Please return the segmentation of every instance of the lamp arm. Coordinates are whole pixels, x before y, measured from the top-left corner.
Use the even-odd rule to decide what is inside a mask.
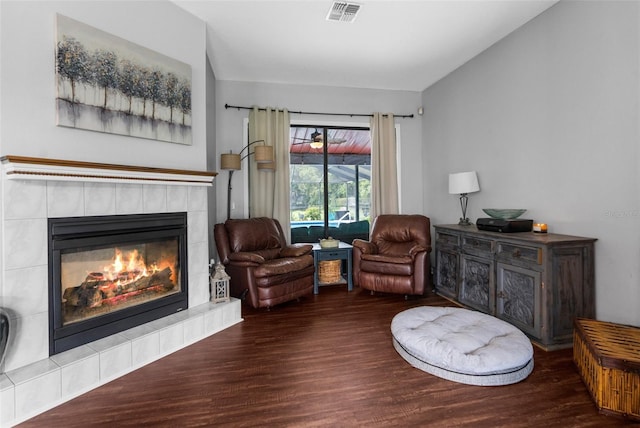
[[[264,139],[263,141],[261,138],[261,140],[257,140],[250,143],[245,146],[239,153],[240,155],[252,145],[261,142],[266,143]],[[241,160],[243,160],[251,154],[249,151],[247,154],[241,157]]]

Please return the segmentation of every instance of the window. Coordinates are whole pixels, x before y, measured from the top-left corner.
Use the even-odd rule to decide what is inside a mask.
[[[332,237],[349,243],[356,238],[368,239],[369,225],[371,158],[371,146],[369,128],[328,127],[307,125],[291,127],[290,156],[290,188],[291,242],[316,242],[321,238]]]

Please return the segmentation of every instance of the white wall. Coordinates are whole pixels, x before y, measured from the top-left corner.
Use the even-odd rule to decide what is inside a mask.
[[[448,173],[470,170],[478,170],[481,192],[469,195],[469,218],[485,217],[480,208],[527,208],[524,217],[547,223],[551,232],[596,237],[596,303],[598,319],[640,325],[640,246],[639,115],[640,5],[636,2],[570,1],[561,2],[426,90],[422,96],[425,109],[423,124],[425,190],[423,211],[430,214],[433,224],[457,222],[460,212],[457,196],[447,194]]]
[[[108,1],[4,1],[0,2],[0,156],[15,155],[165,168],[207,170],[206,117],[206,28],[203,22],[166,0],[138,2]],[[60,127],[56,127],[55,22],[57,13],[61,14],[188,64],[192,67],[192,128],[193,142],[191,146]],[[46,326],[46,297],[37,288],[46,278],[36,283],[30,275],[22,286],[36,290],[30,298],[12,299],[21,292],[16,285],[16,266],[6,261],[19,254],[27,253],[30,224],[46,225],[47,216],[71,215],[76,216],[124,213],[115,208],[117,187],[137,190],[128,194],[142,195],[151,191],[162,196],[155,201],[162,207],[143,206],[145,202],[126,197],[119,201],[132,201],[138,208],[127,213],[176,211],[189,211],[190,240],[189,244],[190,306],[208,301],[208,256],[207,227],[208,211],[205,191],[180,193],[178,187],[167,190],[160,186],[70,185],[51,183],[34,185],[17,180],[10,185],[0,179],[0,291],[0,305],[16,311],[18,333],[42,331],[36,327]],[[12,369],[47,356],[48,350],[41,340],[17,340],[6,362],[7,368]],[[46,273],[46,258],[32,267]],[[44,188],[72,189],[64,192],[46,192]],[[50,210],[54,204],[66,207],[63,211]],[[46,244],[46,236],[38,235],[38,242]],[[87,201],[100,199],[99,207]],[[114,202],[103,212],[95,212],[109,206],[108,201]]]
[[[414,118],[397,118],[395,123],[400,125],[400,149],[401,165],[400,169],[401,211],[405,213],[422,213],[421,200],[414,195],[422,195],[423,189],[421,158],[421,121],[416,112],[421,103],[420,92],[363,89],[226,81],[216,81],[217,164],[220,174],[218,178],[217,207],[217,221],[224,221],[226,217],[228,172],[219,169],[219,154],[232,150],[237,154],[243,146],[243,122],[249,115],[249,110],[225,109],[225,104],[231,105],[287,108],[291,111],[354,113],[390,112],[396,114],[415,114]],[[291,121],[301,121],[308,123],[359,125],[369,126],[369,117],[324,116],[291,114]],[[233,177],[232,203],[236,205],[231,217],[242,217],[244,210],[244,171],[235,173]]]
[[[0,137],[0,155],[17,155],[171,168],[201,170],[206,170],[205,66],[206,56],[206,28],[204,23],[168,1],[8,1],[4,0],[0,2],[1,14],[0,37],[1,48],[0,91],[2,95],[0,103],[1,120]],[[56,126],[55,100],[56,94],[55,65],[55,28],[56,12],[188,64],[192,67],[193,144],[190,146],[60,127]]]

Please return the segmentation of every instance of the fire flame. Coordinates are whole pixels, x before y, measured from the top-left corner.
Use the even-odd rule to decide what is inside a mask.
[[[165,267],[170,266],[169,262],[164,262],[162,268],[155,262],[147,266],[141,254],[136,250],[129,251],[125,256],[120,249],[116,248],[114,258],[111,264],[104,266],[103,270],[105,279],[112,281],[117,285],[122,282],[130,282],[152,274],[161,270]]]

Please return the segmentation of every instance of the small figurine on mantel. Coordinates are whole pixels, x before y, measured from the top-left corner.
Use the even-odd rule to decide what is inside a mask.
[[[229,288],[230,276],[226,272],[223,264],[219,262],[215,264],[215,269],[212,275],[210,273],[210,288],[211,296],[210,301],[214,303],[227,302],[230,300],[229,293]],[[209,265],[211,271],[214,265],[214,260],[212,259]]]

